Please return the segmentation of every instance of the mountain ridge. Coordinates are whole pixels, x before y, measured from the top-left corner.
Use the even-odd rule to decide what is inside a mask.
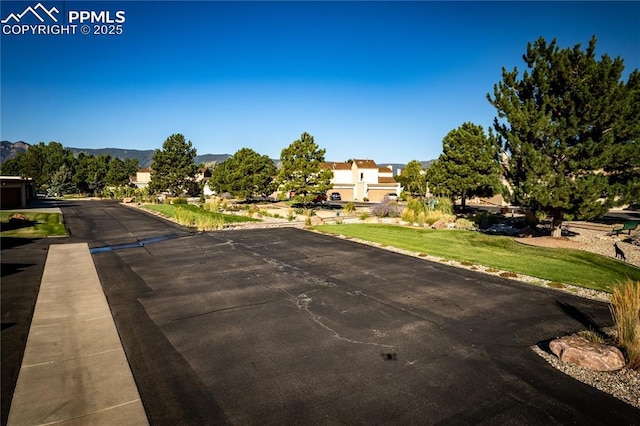
[[[123,160],[127,158],[137,158],[140,168],[148,168],[151,164],[153,156],[154,150],[145,150],[114,148],[74,148],[65,146],[64,148],[69,150],[76,156],[82,153],[95,156],[102,155],[108,155],[119,158]],[[23,141],[12,142],[6,141],[0,141],[0,163],[12,158],[22,152],[26,151],[31,145]],[[225,160],[231,156],[230,154],[204,154],[195,156],[194,163],[201,164],[214,162],[219,163]],[[376,162],[382,167],[389,165],[393,166],[394,175],[398,173],[398,170],[404,168],[407,164],[384,162]],[[423,168],[427,168],[434,160],[421,161]],[[275,159],[273,160],[276,165],[279,160]]]

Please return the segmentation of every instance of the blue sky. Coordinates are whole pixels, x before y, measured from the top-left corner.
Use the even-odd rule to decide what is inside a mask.
[[[489,128],[496,113],[485,96],[501,78],[501,67],[525,69],[521,58],[527,44],[541,36],[549,41],[555,37],[561,47],[587,44],[593,34],[598,38],[597,53],[625,59],[625,78],[632,69],[640,68],[640,2],[301,2],[127,1],[123,2],[43,1],[45,8],[58,7],[60,17],[72,10],[126,12],[121,35],[83,35],[1,34],[0,139],[32,143],[57,141],[68,147],[93,148],[158,149],[172,133],[182,133],[203,154],[232,154],[244,146],[278,159],[281,150],[307,131],[324,150],[328,161],[344,161],[350,158],[370,158],[382,164],[438,158],[443,136],[467,120]],[[34,2],[0,2],[0,18],[38,4]]]

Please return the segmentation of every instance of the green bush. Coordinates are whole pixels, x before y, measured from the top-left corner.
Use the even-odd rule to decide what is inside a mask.
[[[407,207],[405,207],[402,212],[401,217],[402,220],[412,225],[416,222],[416,216],[414,211]]]
[[[472,219],[476,224],[479,228],[484,229],[488,228],[492,225],[500,222],[501,219],[499,215],[492,213],[484,211],[480,211],[474,215]]]
[[[427,221],[427,212],[425,211],[420,211],[417,216],[416,220],[418,225],[421,227],[423,227]]]
[[[454,208],[453,203],[451,199],[447,197],[435,197],[436,201],[437,199],[437,203],[435,206],[435,210],[441,212],[445,214],[453,214],[454,210]]]
[[[344,205],[343,209],[346,214],[351,214],[355,212],[356,210],[355,204],[353,202],[349,202]]]
[[[408,199],[406,208],[411,210],[412,211],[413,211],[416,216],[421,212],[425,212],[425,214],[428,210],[428,209],[427,205],[421,200],[413,198],[409,198],[411,199]]]

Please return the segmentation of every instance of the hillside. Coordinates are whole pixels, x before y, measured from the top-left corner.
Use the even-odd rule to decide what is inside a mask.
[[[149,167],[151,164],[154,150],[139,150],[131,149],[109,148],[96,149],[64,147],[72,151],[75,156],[81,153],[88,155],[98,156],[103,154],[122,159],[131,158],[136,158],[141,168]],[[15,142],[1,141],[0,162],[1,163],[27,150],[30,144],[22,141]],[[197,155],[195,159],[195,164],[201,164],[213,162],[220,163],[227,159],[231,155],[227,154],[205,154],[201,155]],[[407,165],[405,164],[387,163],[378,161],[377,164],[383,167],[389,165],[393,166],[394,174],[396,174]],[[427,168],[435,160],[422,161],[423,167]],[[280,160],[274,159],[276,165]]]
[[[140,167],[149,167],[151,164],[154,150],[139,150],[131,149],[109,148],[96,149],[80,148],[64,147],[72,152],[76,156],[81,153],[88,155],[98,156],[103,154],[122,159],[131,158],[137,158]],[[14,157],[20,153],[26,151],[30,145],[22,141],[16,142],[0,141],[1,149],[1,163]],[[197,155],[195,159],[195,164],[200,164],[208,162],[222,162],[231,155],[227,154],[204,154],[202,155]]]
[[[4,161],[14,157],[20,153],[26,151],[30,145],[27,143],[22,141],[14,142],[14,143],[6,141],[0,141],[0,163],[3,163]]]

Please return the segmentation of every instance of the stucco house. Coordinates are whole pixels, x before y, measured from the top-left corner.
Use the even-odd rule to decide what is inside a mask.
[[[144,188],[148,186],[150,182],[152,170],[148,168],[142,168],[137,171],[135,176],[130,176],[130,182],[138,188]]]
[[[332,192],[339,192],[343,201],[362,201],[366,199],[370,201],[380,201],[388,194],[392,193],[400,195],[401,191],[401,185],[394,179],[392,169],[388,167],[379,167],[373,160],[365,159],[355,159],[351,162],[331,162],[323,163],[321,167],[333,171],[333,177],[331,181],[333,185]]]
[[[211,196],[216,193],[209,187],[209,180],[212,176],[212,172],[209,168],[205,167],[200,167],[195,177],[195,182],[199,183],[203,183],[203,196]]]

